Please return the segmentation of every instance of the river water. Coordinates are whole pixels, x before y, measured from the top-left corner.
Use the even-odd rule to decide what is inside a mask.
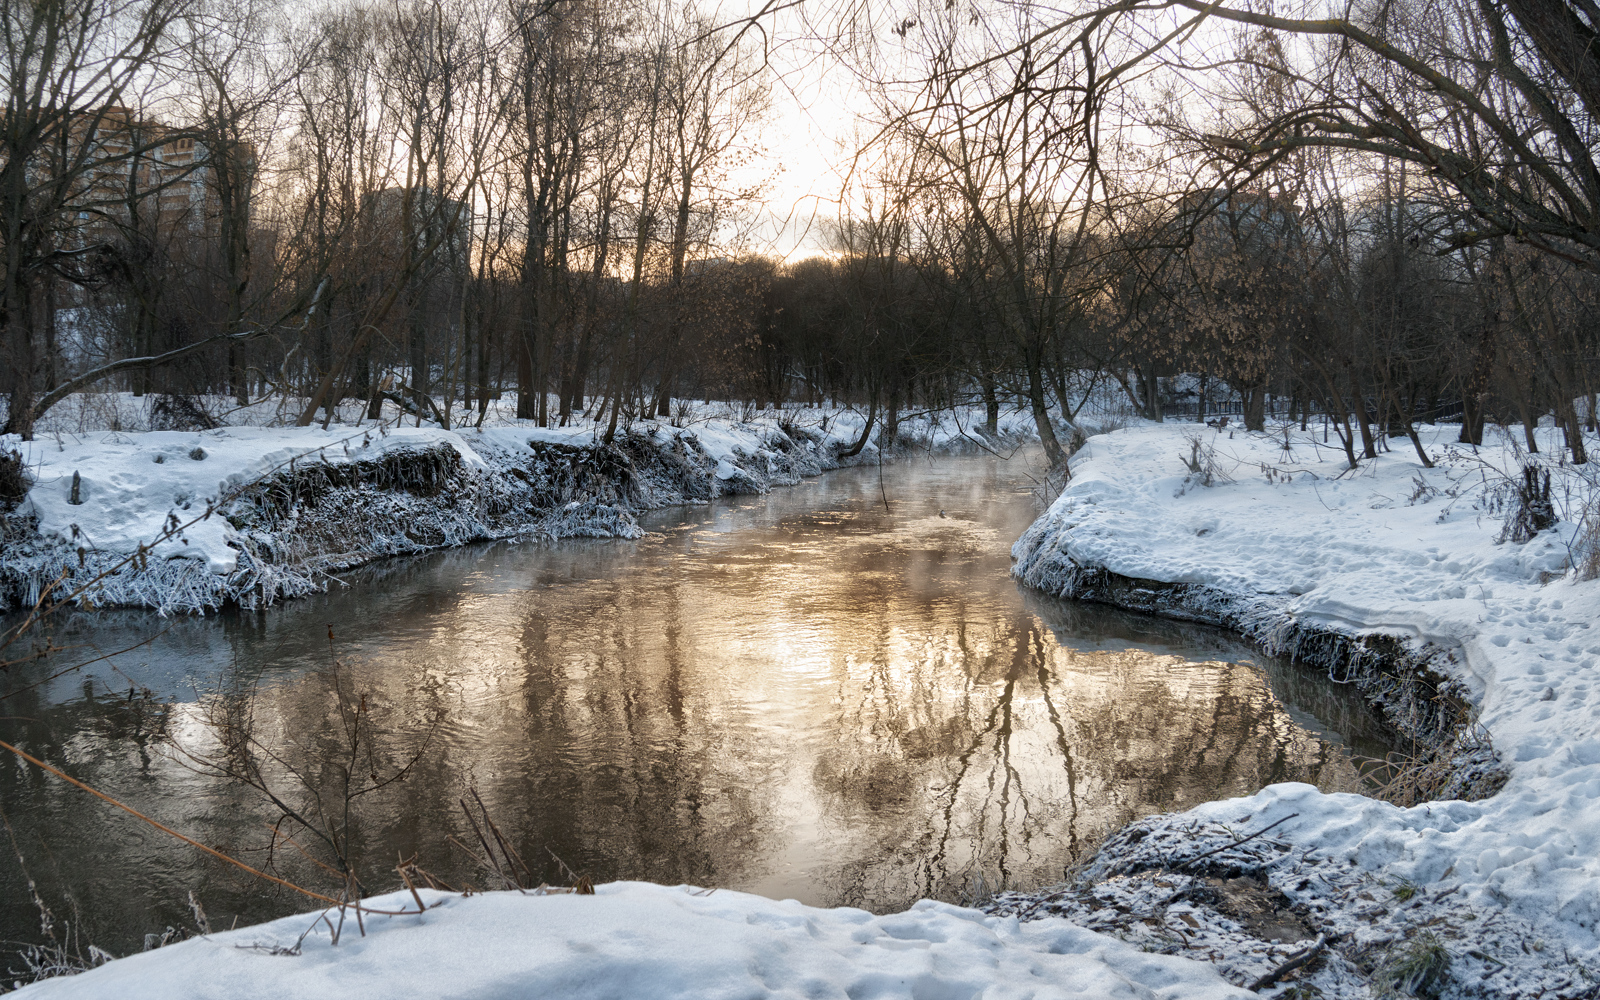
[[[12,692],[84,658],[135,648],[7,699],[2,737],[200,841],[318,890],[337,885],[289,843],[268,851],[282,811],[256,789],[216,776],[215,767],[255,768],[286,806],[311,817],[315,794],[350,836],[349,852],[370,891],[396,888],[395,861],[403,855],[452,885],[493,883],[450,835],[477,846],[459,802],[470,787],[536,877],[564,885],[569,869],[591,878],[685,882],[888,912],[927,896],[962,902],[997,888],[1049,883],[1106,832],[1135,817],[1293,780],[1346,789],[1360,782],[1349,754],[1382,755],[1381,729],[1353,693],[1292,665],[1262,657],[1222,632],[1038,597],[1009,580],[1009,546],[1038,512],[1030,490],[1041,469],[1021,456],[910,459],[885,468],[838,471],[773,494],[651,514],[645,540],[485,546],[394,562],[354,574],[327,594],[256,613],[162,620],[144,613],[80,614],[56,628],[55,639],[73,649],[15,670]],[[0,857],[5,938],[37,941],[41,928],[24,879],[31,876],[58,920],[81,921],[85,937],[119,954],[140,948],[144,934],[193,923],[186,900],[192,890],[216,929],[305,909],[305,901],[235,872],[30,765],[8,757],[0,768],[0,798],[16,844]],[[384,785],[345,804],[345,774],[376,775]],[[314,834],[280,822],[307,854],[325,858]],[[345,735],[357,710],[362,721],[354,768]],[[251,735],[224,753],[219,733]]]

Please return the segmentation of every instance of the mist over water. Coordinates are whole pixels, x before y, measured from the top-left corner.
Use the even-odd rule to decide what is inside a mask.
[[[445,840],[468,831],[457,800],[472,785],[530,867],[553,884],[568,881],[559,861],[590,878],[692,883],[888,912],[926,896],[961,901],[980,889],[1047,884],[1101,835],[1131,818],[1295,779],[1343,789],[1359,781],[1348,753],[1382,754],[1380,729],[1353,694],[1208,629],[1039,598],[1009,580],[1009,545],[1037,513],[1029,490],[1042,471],[1025,456],[909,459],[881,469],[839,471],[787,490],[651,515],[644,541],[485,546],[383,565],[349,576],[349,585],[264,612],[165,621],[146,614],[76,615],[55,638],[78,649],[22,668],[42,678],[78,659],[148,640],[142,647],[9,700],[0,734],[174,828],[315,889],[329,882],[293,850],[263,853],[278,813],[255,792],[194,772],[182,754],[211,748],[207,719],[248,704],[258,738],[280,754],[282,790],[303,799],[288,767],[329,795],[341,731],[336,687],[366,698],[379,749],[368,764],[386,776],[416,758],[406,778],[360,800],[354,813],[363,881],[372,892],[396,887],[395,858],[406,855],[451,884],[488,885],[470,858]],[[144,934],[190,922],[185,896],[193,888],[218,928],[305,909],[300,898],[251,881],[14,758],[0,768],[0,799],[30,873],[59,918],[81,912],[87,938],[118,953],[139,949]],[[0,858],[6,938],[35,941],[40,933],[20,867]]]

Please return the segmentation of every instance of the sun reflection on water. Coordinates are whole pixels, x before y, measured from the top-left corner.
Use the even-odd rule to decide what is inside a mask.
[[[1024,595],[1008,578],[1007,545],[1034,515],[1023,468],[980,458],[907,463],[882,471],[841,472],[790,492],[656,515],[640,543],[578,542],[459,551],[374,569],[350,589],[254,615],[185,621],[117,673],[50,687],[0,727],[74,767],[79,775],[207,841],[247,852],[275,814],[255,797],[185,771],[169,743],[202,744],[207,705],[252,690],[259,730],[308,775],[337,721],[334,656],[342,683],[366,695],[393,761],[422,753],[414,774],[362,803],[358,835],[371,884],[383,887],[397,851],[451,880],[482,882],[472,863],[444,843],[460,826],[456,797],[473,784],[523,856],[560,881],[556,857],[594,879],[636,878],[713,885],[887,912],[925,896],[961,900],[977,881],[989,888],[1049,882],[1104,832],[1135,816],[1296,779],[1347,788],[1357,781],[1344,741],[1370,740],[1376,728],[1349,696],[1212,632]],[[127,842],[124,821],[59,789],[4,770],[0,795],[33,843],[90,846],[83,870],[45,872],[44,882],[69,889],[129,942],[175,915],[188,888],[200,891],[215,923],[239,912],[249,921],[297,908],[159,841]],[[169,715],[159,734],[105,694],[131,675]],[[149,627],[147,618],[122,616],[74,625],[106,646]],[[1320,733],[1296,724],[1284,700],[1320,719]],[[278,857],[286,874],[315,880],[296,857]],[[7,899],[25,898],[15,874],[4,874]]]

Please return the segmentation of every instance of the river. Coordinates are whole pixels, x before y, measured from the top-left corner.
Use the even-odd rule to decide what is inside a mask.
[[[494,883],[450,836],[478,849],[460,802],[472,788],[535,877],[564,885],[571,876],[692,883],[889,913],[925,896],[965,902],[999,888],[1048,884],[1104,834],[1132,818],[1292,780],[1353,789],[1360,780],[1349,755],[1384,753],[1382,728],[1351,690],[1253,650],[1223,632],[1038,597],[1009,580],[1009,546],[1038,512],[1030,490],[1041,469],[1022,456],[913,457],[889,466],[838,471],[774,493],[649,514],[645,540],[482,546],[387,563],[351,574],[327,593],[259,612],[164,620],[145,613],[77,613],[54,630],[71,650],[13,669],[12,692],[86,658],[133,649],[7,698],[2,737],[174,828],[260,868],[326,892],[338,885],[302,855],[327,856],[306,830],[268,850],[283,809],[214,769],[255,767],[285,805],[310,817],[316,793],[342,826],[346,771],[385,783],[349,803],[349,854],[370,891],[396,888],[395,860],[407,856],[450,885]],[[145,934],[194,923],[186,900],[192,890],[216,929],[307,908],[306,901],[228,868],[28,764],[9,758],[0,770],[0,798],[16,847],[0,859],[5,938],[36,942],[41,932],[18,856],[56,917],[115,954],[138,950]],[[361,730],[352,770],[347,734],[357,714]]]

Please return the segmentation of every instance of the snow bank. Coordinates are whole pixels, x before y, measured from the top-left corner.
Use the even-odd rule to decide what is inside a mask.
[[[1454,444],[1457,428],[1423,429],[1422,441],[1438,467],[1425,470],[1407,441],[1350,473],[1339,448],[1324,445],[1317,430],[1253,434],[1169,424],[1133,427],[1093,438],[1073,459],[1070,486],[1013,548],[1017,578],[1052,595],[1119,599],[1153,610],[1228,624],[1277,649],[1312,636],[1376,636],[1417,652],[1475,705],[1511,775],[1502,792],[1486,800],[1435,802],[1411,808],[1294,785],[1270,787],[1249,798],[1211,803],[1139,826],[1145,834],[1182,829],[1187,850],[1198,852],[1203,827],[1245,832],[1276,822],[1290,891],[1307,866],[1330,860],[1371,876],[1351,882],[1342,912],[1402,910],[1395,887],[1415,886],[1424,901],[1447,894],[1485,919],[1496,913],[1523,930],[1507,933],[1504,954],[1469,922],[1445,945],[1470,966],[1474,948],[1490,955],[1486,975],[1528,955],[1600,976],[1600,683],[1595,670],[1600,648],[1600,581],[1580,582],[1567,567],[1577,528],[1565,522],[1521,545],[1503,538],[1520,458],[1510,440],[1476,451]],[[1594,479],[1556,468],[1557,502],[1580,508]],[[1097,875],[1107,878],[1132,845],[1110,843]],[[1419,934],[1435,911],[1424,908],[1395,935]],[[1191,458],[1212,477],[1188,471]]]
[[[608,446],[592,421],[551,429],[512,419],[454,431],[384,422],[318,428],[230,426],[201,431],[55,431],[32,442],[2,441],[3,451],[18,450],[35,483],[0,531],[0,609],[37,600],[42,590],[64,575],[58,594],[92,582],[80,601],[97,606],[148,606],[167,612],[202,611],[233,602],[252,608],[325,588],[338,572],[377,558],[500,538],[640,537],[634,514],[668,505],[708,501],[720,495],[764,492],[831,468],[881,460],[875,440],[848,461],[837,454],[860,434],[863,417],[850,411],[769,410],[746,416],[725,408],[696,415],[683,427],[644,421],[624,429]],[[945,450],[988,447],[968,414],[919,415],[902,423],[898,446]],[[1032,432],[1028,417],[1007,413],[1000,437],[1014,441]]]
[[[21,513],[33,515],[39,535],[70,542],[91,552],[130,553],[143,543],[154,542],[151,559],[194,559],[215,575],[231,574],[238,566],[238,549],[227,544],[235,534],[224,517],[201,518],[176,536],[157,541],[172,516],[186,522],[265,477],[295,471],[297,464],[341,464],[441,446],[453,448],[470,468],[481,470],[485,465],[458,435],[413,428],[374,430],[232,427],[203,432],[92,433],[55,442],[34,442],[20,446],[35,481]]]
[[[1153,954],[1057,919],[1026,923],[927,900],[900,914],[879,917],[854,908],[822,909],[740,893],[624,882],[598,886],[595,896],[492,893],[465,898],[426,890],[421,897],[431,908],[419,916],[409,892],[370,899],[372,908],[413,911],[409,916],[367,916],[364,938],[347,916],[338,945],[318,916],[304,915],[196,939],[115,961],[78,976],[48,980],[20,990],[18,997],[170,1000],[175,997],[278,1000],[283,997],[470,997],[481,1000],[539,997],[709,1000],[753,997],[868,1000],[962,998],[1054,1000],[1058,998],[1208,1000],[1246,996],[1204,965]]]

